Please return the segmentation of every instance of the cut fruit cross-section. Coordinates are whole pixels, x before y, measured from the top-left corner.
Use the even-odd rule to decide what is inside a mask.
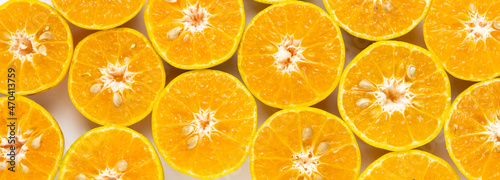
[[[260,128],[255,137],[251,154],[251,171],[253,180],[281,179],[322,180],[333,179],[352,180],[357,179],[360,170],[361,160],[359,149],[354,135],[340,118],[321,110],[307,107],[295,108],[280,111],[271,116]]]
[[[165,161],[173,168],[181,172],[197,178],[211,179],[221,177],[234,171],[241,166],[246,159],[250,149],[250,143],[257,125],[257,109],[255,100],[241,82],[231,75],[220,71],[210,70],[198,70],[185,73],[172,80],[161,94],[154,107],[152,118],[152,131],[155,144]]]
[[[238,68],[243,80],[251,92],[262,102],[273,107],[284,108],[310,106],[320,102],[333,92],[339,80],[344,63],[345,51],[342,36],[338,27],[326,13],[318,7],[309,3],[297,1],[283,3],[271,6],[257,14],[247,27],[242,40],[238,56]]]
[[[500,79],[494,79],[473,85],[459,95],[455,100],[452,106],[450,118],[445,125],[444,132],[448,152],[458,168],[466,177],[472,180],[489,179],[500,179],[500,93]]]
[[[359,54],[346,68],[342,77],[339,89],[338,104],[339,110],[343,118],[354,132],[363,140],[372,146],[393,151],[400,151],[412,149],[428,143],[438,135],[448,115],[451,100],[450,83],[446,73],[431,53],[420,47],[406,43],[393,41],[378,42],[370,46]]]
[[[361,38],[375,41],[392,39],[403,35],[409,32],[420,23],[427,13],[431,4],[431,0],[323,0],[326,8],[330,13],[334,19],[341,27],[354,36]]]
[[[417,150],[410,150],[412,151],[394,152],[388,153],[378,159],[367,167],[367,168],[360,176],[360,180],[388,180],[386,179],[395,180],[458,180],[460,179],[454,169],[447,162],[440,158],[426,152]]]
[[[119,28],[98,32],[90,35],[81,41],[76,48],[75,53],[69,74],[68,85],[70,98],[77,109],[85,116],[93,122],[103,125],[118,125],[129,126],[141,120],[151,112],[153,103],[160,91],[164,88],[166,76],[161,58],[157,54],[149,42],[141,33],[129,28]]]
[[[213,67],[226,61],[234,54],[238,46],[245,24],[245,15],[242,0],[175,0],[171,1],[163,0],[149,0],[144,15],[147,32],[153,44],[163,58],[172,66],[183,69],[200,69]]]
[[[14,102],[8,100],[13,98],[12,97],[0,97],[0,110],[2,110],[0,117],[0,147],[0,179],[23,180],[53,180],[58,170],[63,155],[64,147],[64,138],[57,123],[49,113],[41,106],[29,99],[21,96],[15,98]]]
[[[120,1],[112,0],[51,0],[55,8],[69,21],[76,26],[87,29],[99,30],[110,29],[122,25],[137,15],[147,0],[118,0]]]
[[[493,78],[500,75],[500,47],[500,1],[496,0],[460,0],[451,2],[448,0],[433,0],[430,12],[425,21],[424,26],[424,39],[429,50],[436,55],[439,61],[450,74],[457,78],[470,81],[480,81]]]
[[[16,92],[14,93],[18,95],[27,95],[39,93],[49,89],[59,84],[64,78],[70,65],[73,49],[73,41],[71,32],[65,20],[50,6],[37,0],[10,0],[0,6],[0,92],[4,94]],[[11,87],[6,84],[14,84],[15,88]]]
[[[89,180],[93,179],[100,180],[138,180],[142,179],[153,180],[163,180],[163,169],[158,155],[152,144],[142,135],[135,131],[125,127],[113,126],[105,126],[90,130],[84,134],[74,142],[66,153],[63,160],[59,174],[59,180]]]

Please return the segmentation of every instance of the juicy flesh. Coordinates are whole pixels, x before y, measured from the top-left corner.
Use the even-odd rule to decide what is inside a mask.
[[[500,159],[500,112],[497,108],[500,97],[497,90],[500,89],[500,82],[494,81],[477,86],[463,94],[453,107],[451,117],[447,125],[445,133],[449,148],[451,157],[455,160],[457,166],[462,168],[465,175],[477,179],[497,179],[498,175],[498,168],[500,165],[499,157]]]
[[[430,56],[416,49],[394,44],[380,44],[361,56],[346,72],[344,84],[339,93],[339,99],[347,120],[364,140],[382,148],[403,150],[412,146],[416,147],[421,143],[433,138],[436,134],[442,121],[441,118],[449,105],[450,99],[447,91],[448,81],[439,66],[433,62]]]
[[[182,11],[184,15],[184,17],[180,20],[183,25],[184,23],[184,27],[185,31],[189,31],[192,33],[203,31],[204,29],[211,26],[208,21],[208,17],[212,16],[206,9],[202,7],[197,3],[195,5],[191,5]]]
[[[279,50],[272,56],[276,59],[274,64],[277,68],[279,72],[280,70],[283,74],[287,73],[291,73],[293,71],[298,72],[299,70],[298,65],[297,67],[297,62],[302,61],[302,63],[305,59],[305,58],[302,54],[302,53],[305,49],[301,47],[300,46],[300,40],[296,40],[291,36],[287,36],[283,38],[281,43],[277,45]]]
[[[373,180],[396,179],[421,180],[447,179],[454,180],[459,179],[452,167],[443,161],[418,150],[410,150],[412,151],[392,152],[387,154],[373,162],[370,168],[367,168],[360,176],[359,180]]]
[[[500,5],[495,1],[488,3],[481,1],[473,1],[469,0],[458,3],[449,3],[441,0],[439,1],[433,1],[433,8],[429,13],[424,24],[425,36],[425,40],[429,49],[435,54],[438,59],[452,75],[461,79],[473,81],[480,81],[497,77],[500,71],[496,61],[500,56],[497,52],[500,45],[498,42],[500,39],[500,29],[497,24],[499,21],[500,14],[496,11]]]
[[[102,75],[99,80],[103,83],[103,87],[102,90],[109,88],[110,89],[115,93],[120,92],[118,93],[123,93],[124,89],[128,89],[132,90],[130,84],[131,84],[135,82],[133,78],[138,73],[130,72],[128,69],[128,65],[126,62],[123,66],[117,61],[114,65],[110,63],[109,62],[106,68],[100,68],[100,71]]]
[[[253,150],[252,164],[254,171],[255,179],[310,179],[314,180],[319,179],[325,179],[325,177],[336,177],[342,179],[355,179],[358,167],[359,156],[357,156],[357,147],[354,143],[353,136],[349,135],[349,129],[338,120],[328,118],[322,114],[303,109],[298,112],[287,112],[277,115],[261,128],[256,134]],[[304,129],[309,129],[308,133],[303,134]]]
[[[14,55],[14,59],[18,58],[19,59],[23,62],[27,60],[31,62],[33,60],[33,56],[38,53],[37,49],[35,48],[39,45],[38,44],[34,39],[34,35],[29,35],[25,32],[21,32],[17,32],[12,34],[11,38],[9,51],[11,51]]]

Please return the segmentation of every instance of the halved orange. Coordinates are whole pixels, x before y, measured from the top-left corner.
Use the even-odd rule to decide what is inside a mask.
[[[69,21],[76,26],[87,29],[99,30],[110,29],[122,25],[137,15],[144,5],[147,0],[122,0],[118,1],[110,0],[51,0],[55,8]]]
[[[147,39],[140,32],[126,27],[98,32],[90,35],[81,41],[76,48],[68,79],[68,89],[71,100],[77,109],[86,117],[97,124],[106,125],[118,125],[129,126],[141,120],[151,112],[153,103],[160,91],[164,88],[166,76],[161,58],[157,54]]]
[[[424,39],[429,50],[436,55],[439,61],[450,74],[457,78],[472,81],[480,81],[493,78],[500,75],[500,52],[500,13],[500,1],[492,0],[461,0],[452,2],[445,0],[433,0],[433,4],[424,24]]]
[[[238,69],[243,80],[251,92],[262,102],[272,107],[285,108],[315,105],[333,92],[340,78],[345,59],[345,51],[342,36],[338,27],[325,12],[315,5],[306,2],[294,1],[270,6],[255,16],[247,27],[242,40],[238,56]]]
[[[442,159],[424,151],[412,150],[411,151],[395,152],[388,153],[378,159],[367,167],[365,171],[360,176],[360,180],[385,180],[387,179],[396,180],[459,180],[460,179],[452,166]]]
[[[242,0],[149,0],[144,15],[147,32],[153,44],[161,56],[172,66],[183,69],[200,69],[212,67],[222,63],[229,59],[235,52],[238,46],[245,24],[245,15]]]
[[[88,180],[92,179],[103,180],[141,179],[154,180],[163,180],[163,169],[158,155],[152,144],[141,134],[129,128],[117,126],[105,126],[93,129],[87,132],[74,142],[66,153],[64,157],[58,179],[63,180],[73,179],[80,180]]]
[[[154,106],[152,118],[152,126],[153,138],[160,153],[166,162],[175,169],[185,174],[198,178],[211,179],[221,177],[234,171],[241,166],[248,156],[250,146],[257,124],[257,110],[255,101],[244,85],[231,75],[220,71],[210,70],[199,70],[181,74],[169,83]]]
[[[256,180],[267,179],[306,179],[310,180],[335,179],[349,180],[350,179],[357,179],[360,170],[361,158],[358,145],[354,135],[351,131],[341,119],[325,111],[318,109],[306,107],[282,110],[272,115],[259,129],[253,141],[253,146],[251,154],[251,170],[252,178]]]
[[[354,36],[365,39],[375,41],[392,39],[403,35],[407,33],[417,26],[420,23],[427,13],[431,4],[431,0],[346,0],[323,0],[326,8],[338,24],[345,30]]]
[[[402,42],[388,41],[374,43],[362,52],[346,67],[339,86],[338,105],[340,113],[349,126],[362,140],[375,147],[393,151],[400,151],[412,149],[428,143],[438,135],[448,115],[451,100],[450,83],[447,75],[443,68],[438,64],[436,58],[428,51],[417,46]]]
[[[0,108],[2,111],[0,114],[0,145],[0,179],[23,180],[52,180],[57,173],[62,157],[64,149],[64,138],[57,123],[49,113],[41,106],[29,99],[21,96],[12,97],[0,97]]]
[[[473,85],[459,95],[455,100],[452,106],[451,115],[445,125],[444,132],[448,152],[458,168],[468,179],[500,179],[500,110],[497,108],[500,107],[500,79],[494,79]]]
[[[4,94],[8,94],[8,84],[15,84],[15,88],[9,88],[14,91],[18,95],[27,95],[39,93],[55,86],[63,80],[66,74],[70,64],[73,51],[73,42],[71,32],[65,20],[50,6],[37,0],[10,0],[0,6],[0,92]],[[7,70],[11,67],[14,72]]]

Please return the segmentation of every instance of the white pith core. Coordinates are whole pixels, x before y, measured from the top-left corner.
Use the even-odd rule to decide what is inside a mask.
[[[211,134],[213,131],[217,131],[214,126],[214,125],[218,123],[218,120],[214,118],[215,112],[216,111],[211,111],[209,109],[205,110],[202,110],[201,109],[199,113],[193,113],[195,120],[191,123],[195,126],[193,132],[199,136],[198,140],[202,140],[202,137],[207,136],[210,140]]]
[[[390,1],[388,0],[373,0],[373,5],[374,9],[378,10],[379,9],[383,9],[387,11],[389,11],[393,9],[393,7]]]
[[[490,122],[489,123],[486,127],[486,130],[489,132],[485,132],[489,135],[488,141],[493,141],[494,143],[494,148],[495,146],[500,153],[500,120],[497,118],[500,116],[496,115],[495,118],[496,118],[494,123]]]
[[[114,93],[118,93],[123,94],[124,89],[131,89],[131,84],[135,82],[132,78],[139,73],[131,72],[128,69],[128,63],[126,60],[124,65],[121,65],[119,61],[118,61],[114,64],[108,63],[107,67],[105,68],[99,68],[100,71],[102,75],[99,79],[98,81],[102,82],[103,85],[101,90],[99,91],[102,91],[109,88]]]
[[[282,37],[282,42],[276,45],[277,46],[279,50],[277,53],[273,54],[275,61],[273,65],[280,71],[284,74],[287,73],[289,74],[293,71],[298,72],[299,70],[297,63],[305,60],[305,58],[302,54],[305,49],[306,48],[304,48],[300,46],[301,42],[301,40],[295,40],[293,36],[287,36],[283,38]]]
[[[398,80],[393,77],[389,78],[384,78],[384,83],[380,85],[376,85],[378,90],[370,93],[373,93],[377,99],[374,103],[377,103],[381,105],[382,111],[392,114],[396,111],[400,112],[400,113],[404,114],[404,111],[407,106],[411,105],[412,99],[416,96],[411,92],[409,90],[411,83],[406,83],[404,78]]]
[[[23,64],[26,60],[32,62],[34,54],[39,54],[37,48],[40,44],[33,39],[35,39],[35,35],[34,34],[28,35],[26,32],[22,31],[17,31],[16,33],[12,33],[11,36],[11,41],[9,42],[10,46],[9,51],[14,55],[13,59],[20,59]]]
[[[29,141],[29,137],[24,136],[28,136],[32,133],[27,131],[21,134],[19,130],[16,132],[16,136],[12,139],[16,140],[14,145],[15,149],[14,151],[15,153],[15,160],[18,165],[20,161],[25,158],[25,156],[26,152],[30,151],[29,147],[29,143],[26,143]],[[7,155],[11,152],[10,148],[13,146],[9,142],[9,140],[13,140],[8,138],[11,135],[5,135],[7,136],[0,137],[0,144],[1,156],[5,158],[6,159],[10,159],[11,155]],[[6,168],[8,166],[2,166],[7,164],[1,164],[2,168]],[[4,169],[0,169],[0,171],[2,170]]]
[[[314,155],[310,150],[309,152],[301,153],[295,153],[292,157],[293,164],[292,168],[297,169],[298,169],[300,174],[306,175],[310,177],[311,179],[313,174],[320,174],[317,168],[317,167],[320,163],[319,158],[321,157],[319,156],[314,156]]]
[[[100,171],[98,176],[95,177],[96,180],[120,180],[123,178],[121,178],[125,173],[118,172],[116,169],[116,168],[108,168],[103,171]]]
[[[494,25],[495,21],[488,21],[485,16],[485,14],[480,14],[477,10],[476,6],[474,4],[470,4],[468,12],[470,17],[470,21],[462,21],[462,22],[465,26],[464,30],[468,33],[466,39],[478,41],[481,40],[485,41],[488,37],[492,37],[490,33],[497,30],[494,27]]]
[[[202,7],[197,3],[193,5],[188,5],[187,8],[182,10],[184,16],[180,21],[184,26],[183,32],[184,31],[189,31],[193,34],[197,32],[203,31],[206,28],[211,26],[208,21],[208,20],[212,15],[205,9],[207,8]]]

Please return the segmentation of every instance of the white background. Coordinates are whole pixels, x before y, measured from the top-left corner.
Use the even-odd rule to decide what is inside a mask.
[[[67,90],[67,77],[59,85],[52,89],[42,93],[28,97],[43,106],[56,120],[62,130],[65,140],[65,152],[70,147],[72,143],[84,133],[99,126],[84,117],[73,105],[70,100]],[[451,160],[446,150],[444,137],[442,132],[438,137],[428,144],[417,149],[424,150],[444,159],[453,166],[462,179],[466,179],[455,166]],[[354,37],[342,30],[342,34],[346,45],[346,65],[363,49],[371,43]],[[360,145],[362,164],[361,165],[361,173],[372,162],[381,156],[387,153],[388,151],[375,148],[365,143],[357,137],[358,144]],[[225,180],[251,180],[249,158],[247,161],[236,171],[218,179]],[[425,48],[422,31],[422,22],[415,29],[404,36],[395,40],[409,42]],[[335,115],[340,117],[337,106],[337,89],[328,98],[314,106],[327,111]],[[253,17],[260,11],[269,6],[250,0],[243,0],[245,8],[246,18],[247,25]],[[168,165],[162,158],[162,163],[166,180],[191,180],[196,179],[175,170]],[[145,118],[145,119],[129,127],[145,135],[152,143],[151,124],[151,114]],[[213,68],[227,72],[241,79],[237,69],[237,52],[231,59],[224,63]],[[123,25],[123,27],[129,27],[137,30],[147,36],[143,16],[144,7],[139,14],[130,21]],[[452,93],[452,101],[461,92],[474,83],[453,78],[449,75],[451,83]],[[263,104],[256,99],[258,107],[258,120],[259,126],[271,115],[279,110]],[[74,47],[81,40],[88,35],[97,31],[81,29],[68,22],[72,31],[74,40]],[[165,62],[164,63],[167,75],[167,83],[177,76],[185,71],[174,68]],[[324,9],[323,0],[306,0]],[[50,0],[40,0],[51,5]],[[0,0],[1,5],[9,0]]]

